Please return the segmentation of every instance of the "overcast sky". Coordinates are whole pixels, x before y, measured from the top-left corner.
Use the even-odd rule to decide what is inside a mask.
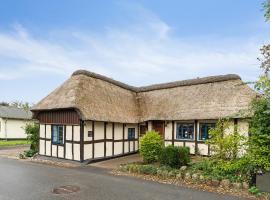
[[[258,60],[259,49],[262,45],[270,42],[270,24],[265,22],[263,15],[261,0],[162,0],[139,0],[135,1],[116,0],[112,1],[68,0],[48,0],[44,1],[28,0],[2,0],[0,6],[0,101],[26,101],[35,103],[47,95],[78,69],[85,69],[108,76],[131,85],[138,86],[199,77],[232,73],[239,74],[244,81],[254,81],[260,73]]]

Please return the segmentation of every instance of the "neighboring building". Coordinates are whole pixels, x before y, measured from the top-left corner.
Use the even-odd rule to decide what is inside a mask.
[[[6,106],[0,106],[0,140],[13,139],[26,139],[27,135],[25,133],[24,128],[27,122],[32,121],[32,113],[29,111],[25,111],[25,110],[14,107]]]
[[[143,87],[133,87],[101,75],[82,70],[74,72],[72,76],[59,87],[41,101],[33,108],[34,118],[40,120],[40,145],[39,154],[79,161],[89,161],[114,157],[129,154],[137,151],[139,144],[138,138],[148,130],[157,130],[164,139],[166,145],[171,144],[178,146],[189,146],[192,154],[199,153],[203,155],[211,155],[210,148],[204,143],[208,136],[208,129],[213,127],[219,118],[231,117],[231,128],[237,127],[242,134],[248,135],[248,123],[246,119],[251,116],[248,111],[250,102],[257,95],[250,87],[243,83],[239,75],[230,75],[214,76],[154,85]]]

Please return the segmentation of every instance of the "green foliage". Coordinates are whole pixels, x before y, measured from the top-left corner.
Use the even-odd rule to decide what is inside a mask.
[[[210,145],[211,151],[212,152],[213,152],[212,158],[214,159],[225,160],[229,160],[236,159],[239,151],[244,149],[246,146],[246,137],[239,134],[236,127],[230,133],[229,131],[229,127],[230,125],[228,120],[226,119],[220,119],[217,123],[216,127],[212,129],[210,129],[209,134],[209,139],[205,142]],[[227,131],[225,135],[225,130]]]
[[[158,170],[156,166],[150,165],[139,165],[138,168],[138,172],[144,174],[150,175],[154,175],[157,174],[157,170]]]
[[[143,158],[144,162],[149,163],[155,162],[157,161],[163,146],[164,146],[163,140],[157,132],[153,131],[149,131],[141,138],[140,143],[140,154]]]
[[[190,163],[191,159],[190,158],[190,148],[188,147],[179,147],[180,164],[180,166],[186,165]]]
[[[267,21],[269,21],[270,19],[270,1],[268,0],[266,0],[263,4],[263,6],[265,13],[264,15]]]
[[[252,162],[260,168],[267,169],[265,170],[270,170],[270,113],[270,81],[269,77],[265,75],[260,78],[255,85],[255,89],[262,94],[259,98],[254,99],[252,106],[253,116],[250,122],[250,128],[251,136],[249,142],[249,155]]]
[[[29,111],[31,106],[30,103],[26,102],[19,101],[15,101],[10,103],[9,102],[9,106],[18,108],[23,109],[27,111]]]
[[[29,150],[25,151],[24,152],[24,156],[27,157],[32,157],[38,152],[32,149]]]
[[[180,154],[179,147],[175,147],[175,146],[170,145],[168,146],[163,148],[160,154],[159,159],[159,160],[162,165],[167,165],[174,168],[180,167]]]
[[[232,182],[250,181],[250,173],[254,171],[254,167],[250,161],[248,157],[244,156],[245,157],[238,158],[230,161],[226,160],[222,160],[204,159],[200,162],[196,163],[192,166],[192,170],[197,172],[199,171],[205,175],[205,176],[213,178],[219,180],[224,179],[228,179]]]
[[[39,146],[39,124],[35,123],[27,123],[24,129],[25,129],[25,133],[27,134],[27,139],[30,143],[31,144],[30,149],[36,152],[38,152]]]
[[[258,197],[262,195],[262,194],[258,188],[254,186],[252,186],[249,190],[250,193]]]
[[[190,162],[190,152],[188,147],[177,147],[170,145],[168,146],[163,148],[160,154],[159,159],[159,160],[162,165],[166,165],[171,167],[173,168],[177,168],[181,166],[186,165]]]

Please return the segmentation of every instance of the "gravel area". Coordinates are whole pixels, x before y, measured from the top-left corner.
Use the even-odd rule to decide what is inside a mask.
[[[0,150],[0,156],[2,157],[13,158],[17,159],[19,158],[19,154],[24,152],[24,151],[29,149],[31,147],[28,145],[21,145],[19,146],[13,146],[1,147]]]

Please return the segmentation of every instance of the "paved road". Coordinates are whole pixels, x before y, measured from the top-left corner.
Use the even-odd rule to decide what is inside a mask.
[[[77,169],[60,168],[5,158],[0,158],[0,200],[25,200],[54,199],[67,199],[82,200],[86,199],[93,200],[123,200],[164,200],[168,199],[175,200],[186,200],[190,199],[211,200],[217,199],[221,200],[230,199],[238,199],[238,198],[193,190],[170,185],[161,184],[129,177],[115,176],[109,174],[106,170],[89,166]],[[72,185],[79,186],[81,190],[77,193],[61,195],[52,194],[52,189],[56,187],[64,185]]]

